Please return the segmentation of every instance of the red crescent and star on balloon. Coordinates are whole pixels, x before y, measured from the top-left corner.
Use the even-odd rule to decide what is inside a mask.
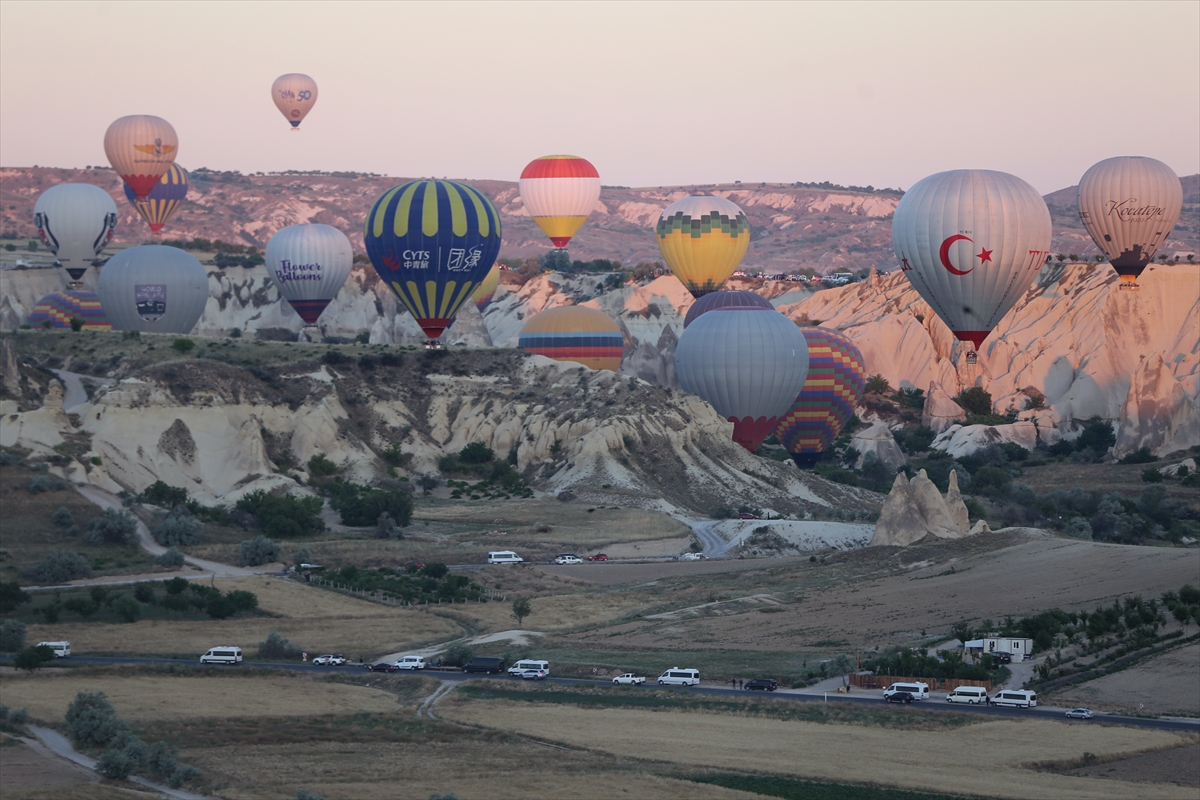
[[[973,271],[974,267],[966,270],[959,270],[952,265],[949,259],[949,248],[957,241],[963,240],[973,243],[973,239],[961,234],[955,234],[945,239],[941,244],[939,252],[940,260],[945,269],[952,274],[960,276],[966,275]],[[981,247],[981,252],[974,257],[981,259],[981,264],[992,261],[992,250]]]

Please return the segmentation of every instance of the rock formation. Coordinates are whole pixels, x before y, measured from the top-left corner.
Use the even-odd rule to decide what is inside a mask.
[[[898,445],[888,425],[883,422],[876,422],[867,428],[855,433],[850,444],[859,454],[855,467],[860,469],[868,454],[873,453],[882,461],[892,469],[898,468],[907,462],[907,458]]]
[[[1200,441],[1200,409],[1195,396],[1190,396],[1180,381],[1174,379],[1161,354],[1157,353],[1143,360],[1133,375],[1129,391],[1121,410],[1114,453],[1118,457],[1134,452],[1144,447],[1160,457],[1189,447]],[[1195,335],[1200,339],[1200,330]]]
[[[1032,421],[1019,421],[1015,423],[991,426],[985,425],[974,425],[968,426],[952,425],[935,438],[930,448],[943,451],[956,458],[969,455],[989,445],[1004,442],[1012,442],[1030,450],[1034,448],[1038,441],[1038,429]]]
[[[941,538],[961,538],[970,534],[967,511],[959,492],[955,473],[951,472],[949,492],[944,498],[922,469],[911,481],[902,473],[898,474],[881,512],[870,545],[893,545],[906,546],[931,535]]]
[[[932,429],[936,433],[941,433],[951,426],[966,419],[965,411],[951,397],[938,381],[931,381],[926,395],[921,417],[921,424]]]

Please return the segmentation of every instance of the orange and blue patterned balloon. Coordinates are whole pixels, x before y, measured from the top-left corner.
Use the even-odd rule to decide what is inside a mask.
[[[501,241],[500,217],[492,202],[477,190],[464,184],[447,181],[421,180],[392,187],[377,199],[367,215],[364,236],[367,253],[377,273],[413,316],[430,339],[436,339],[452,324],[455,314],[488,274],[499,252]]]
[[[64,290],[47,295],[36,303],[29,318],[29,324],[33,327],[62,328],[70,329],[72,319],[77,318],[83,322],[83,330],[110,331],[114,329],[106,316],[98,296],[92,292],[80,290]]]
[[[791,408],[778,424],[775,434],[800,468],[811,468],[832,445],[850,418],[865,389],[866,369],[861,351],[845,336],[831,329],[815,327],[801,328],[808,346],[809,370],[804,386]]]
[[[531,354],[541,355],[560,361],[577,362],[592,369],[618,371],[624,354],[624,338],[617,323],[605,313],[596,309],[578,306],[565,306],[542,311],[528,320],[520,332],[518,346]]]
[[[124,190],[127,198],[150,227],[154,234],[160,234],[165,224],[178,208],[188,191],[188,173],[177,164],[172,164],[166,173],[150,191],[145,200],[139,201],[129,184],[124,184]]]

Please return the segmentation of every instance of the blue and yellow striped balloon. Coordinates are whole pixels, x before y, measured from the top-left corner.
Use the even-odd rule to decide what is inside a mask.
[[[501,241],[500,217],[493,204],[477,190],[464,184],[446,181],[425,180],[406,183],[387,190],[373,205],[367,217],[364,234],[367,253],[376,271],[406,307],[430,339],[436,339],[450,326],[457,311],[487,275],[499,252]]]
[[[188,192],[188,173],[179,164],[172,164],[166,173],[143,200],[137,200],[133,190],[128,184],[124,185],[126,197],[150,227],[154,235],[160,235],[165,224],[175,212]]]

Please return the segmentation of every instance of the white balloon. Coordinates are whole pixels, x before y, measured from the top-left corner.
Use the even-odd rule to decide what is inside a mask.
[[[1152,158],[1140,157],[1115,157],[1096,163],[1085,173],[1078,186],[1078,205],[1081,219],[1095,242],[1124,281],[1129,284],[1136,280],[1173,229],[1181,212],[1183,196],[1181,182],[1170,167]]]
[[[352,247],[348,239],[339,229],[323,224],[302,224],[283,228],[272,237],[265,250],[266,266],[281,295],[288,301],[307,325],[314,325],[325,308],[336,296],[350,274],[353,256]]]
[[[34,209],[35,222],[40,237],[74,281],[78,281],[114,235],[118,217],[117,207],[112,197],[101,188],[89,184],[63,183],[50,188],[39,196]]]
[[[1046,203],[1033,187],[1015,176],[990,170],[954,170],[925,177],[906,192],[896,209],[892,226],[893,246],[902,269],[912,285],[960,340],[973,342],[976,349],[1036,278],[1050,251],[1051,221]]]
[[[113,257],[102,268],[97,291],[108,319],[116,330],[135,330],[147,333],[190,333],[203,314],[208,296],[208,278],[203,266],[197,259],[185,251],[172,247],[152,245],[128,248]]]

